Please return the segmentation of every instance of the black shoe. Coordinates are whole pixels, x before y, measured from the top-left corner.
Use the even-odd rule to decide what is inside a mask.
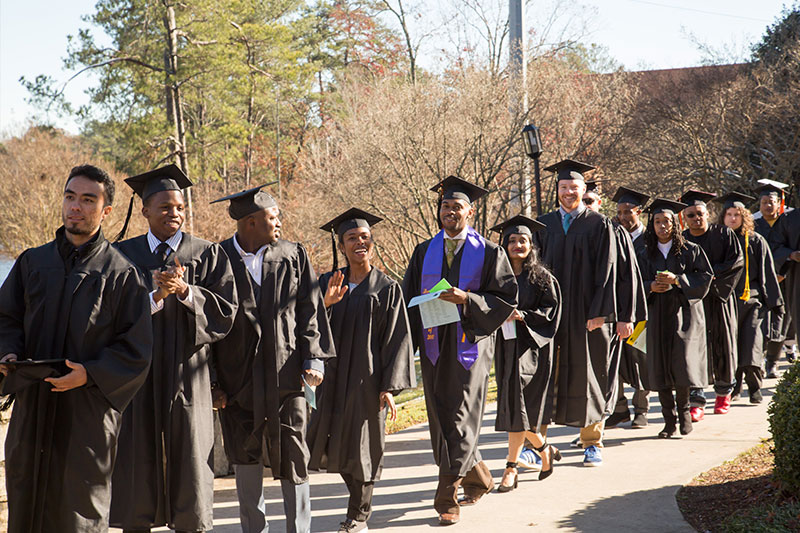
[[[788,351],[787,349],[786,354],[786,360],[790,363],[794,363],[796,359],[796,351]]]
[[[550,457],[550,462],[548,470],[541,470],[539,476],[539,481],[543,480],[550,476],[553,472],[554,462],[559,461],[563,458],[560,452],[556,447],[551,445],[549,447],[545,441],[543,445],[539,448],[533,448],[541,455],[545,449],[549,449]]]
[[[633,428],[643,428],[648,426],[648,421],[644,413],[639,413],[634,416],[631,426]]]
[[[690,411],[688,409],[684,412],[679,413],[679,426],[681,435],[687,435],[693,431],[693,425]]]
[[[346,521],[340,523],[340,526],[337,533],[353,533],[365,531],[369,531],[366,522],[358,521],[348,518],[347,517]]]
[[[606,420],[605,427],[608,428],[617,426],[619,424],[627,422],[631,420],[631,416],[629,410],[624,412],[614,413]]]
[[[750,403],[754,404],[758,404],[762,402],[763,400],[763,396],[760,390],[757,390],[751,393],[750,392],[750,397],[749,399]]]
[[[506,469],[512,470],[514,474],[514,481],[512,485],[503,485],[502,482],[498,485],[497,490],[500,493],[504,493],[512,491],[518,487],[518,479],[517,462],[507,462]],[[505,471],[504,476],[505,478]]]
[[[666,439],[670,438],[676,434],[676,428],[674,424],[666,424],[664,428],[657,434],[658,438]]]

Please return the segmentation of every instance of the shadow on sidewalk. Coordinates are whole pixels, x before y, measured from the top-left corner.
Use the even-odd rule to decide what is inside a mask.
[[[580,532],[597,533],[627,531],[663,533],[695,531],[683,519],[675,503],[675,494],[681,485],[673,485],[650,490],[634,492],[620,496],[615,496],[595,501],[585,508],[559,521],[559,526]],[[641,513],[644,508],[648,511],[646,516]],[[653,513],[657,508],[660,512]]]

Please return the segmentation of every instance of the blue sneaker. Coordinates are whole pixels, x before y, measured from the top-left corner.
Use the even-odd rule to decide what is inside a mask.
[[[529,470],[537,471],[541,471],[541,458],[535,453],[533,449],[525,447],[522,451],[518,459],[518,465],[523,467]]]
[[[602,466],[603,463],[601,451],[600,449],[593,445],[588,447],[584,451],[584,457],[583,466],[596,467]]]

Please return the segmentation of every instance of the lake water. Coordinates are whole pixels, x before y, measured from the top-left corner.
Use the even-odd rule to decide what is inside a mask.
[[[0,257],[0,284],[4,282],[14,263],[14,259],[7,258],[3,257]]]

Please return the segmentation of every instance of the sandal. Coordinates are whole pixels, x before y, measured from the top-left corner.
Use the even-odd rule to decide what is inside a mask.
[[[498,492],[503,493],[509,492],[517,488],[518,484],[518,479],[517,462],[506,462],[506,471],[504,472],[503,479],[497,489]],[[510,474],[508,473],[513,472],[514,476],[514,480],[513,485],[504,485],[503,482],[506,478],[506,474]]]
[[[540,448],[533,448],[538,452],[541,457],[546,448],[549,450],[550,454],[549,468],[546,470],[542,469],[538,478],[540,481],[545,479],[551,475],[553,471],[554,462],[562,460],[561,452],[555,446],[547,444],[546,440]]]

